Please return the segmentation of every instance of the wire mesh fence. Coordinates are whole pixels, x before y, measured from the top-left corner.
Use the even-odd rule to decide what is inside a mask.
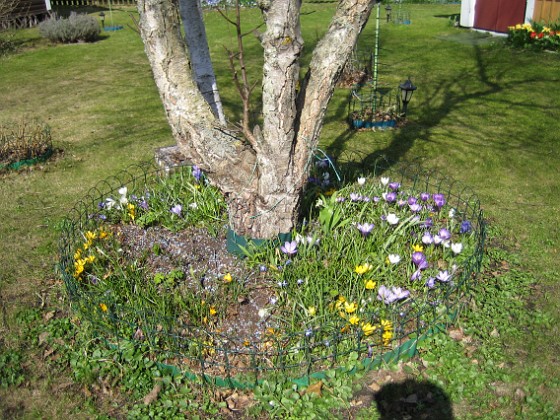
[[[265,331],[253,340],[203,325],[195,325],[171,307],[161,308],[136,291],[138,284],[121,286],[127,290],[126,299],[109,292],[101,295],[92,292],[73,276],[76,249],[84,240],[84,232],[97,229],[100,222],[94,215],[99,203],[125,185],[131,191],[145,191],[168,176],[168,172],[152,163],[137,165],[99,183],[70,211],[64,223],[60,240],[60,255],[59,268],[73,307],[83,320],[89,322],[98,337],[103,338],[110,347],[119,348],[141,343],[148,346],[151,357],[163,362],[162,367],[223,386],[251,387],[267,376],[277,374],[305,382],[311,376],[321,375],[324,370],[344,366],[349,359],[358,360],[364,367],[373,367],[384,361],[395,361],[404,356],[414,356],[417,343],[435,331],[444,328],[457,317],[468,296],[469,288],[481,267],[485,236],[485,225],[479,200],[472,190],[433,171],[426,171],[418,163],[394,165],[386,161],[367,162],[359,152],[347,151],[337,158],[338,172],[348,179],[355,179],[355,174],[367,173],[371,176],[388,176],[414,192],[429,191],[444,194],[458,216],[470,221],[476,244],[465,259],[458,276],[448,287],[437,289],[427,301],[405,300],[393,306],[391,320],[393,333],[390,341],[372,340],[360,329],[348,332],[344,319],[301,331],[290,329]],[[177,170],[191,171],[188,166]]]

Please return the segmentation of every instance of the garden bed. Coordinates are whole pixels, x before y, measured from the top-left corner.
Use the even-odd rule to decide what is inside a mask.
[[[390,169],[378,166],[366,177],[351,177],[343,184],[335,185],[327,160],[318,161],[307,192],[313,204],[312,217],[294,233],[294,241],[270,243],[262,248],[248,248],[244,260],[226,252],[226,219],[224,202],[219,193],[206,183],[197,168],[181,168],[168,177],[150,164],[118,175],[97,186],[69,215],[61,240],[60,270],[78,315],[112,346],[147,345],[151,359],[226,385],[250,386],[271,371],[296,378],[345,364],[349,359],[360,360],[365,365],[414,353],[417,341],[454,319],[471,282],[480,267],[484,237],[484,223],[476,196],[417,168]]]

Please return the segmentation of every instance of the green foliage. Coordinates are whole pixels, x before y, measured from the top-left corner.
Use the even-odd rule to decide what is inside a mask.
[[[17,51],[17,44],[14,40],[13,34],[8,33],[0,31],[0,58],[13,54]]]
[[[507,42],[515,48],[533,49],[539,51],[541,50],[560,51],[560,24],[554,24],[547,26],[533,21],[530,25],[529,23],[515,25],[508,28],[508,35]]]
[[[25,380],[25,376],[23,368],[23,357],[22,353],[17,351],[17,350],[5,348],[0,340],[0,388],[6,388],[12,386],[19,386]]]
[[[72,12],[68,18],[60,17],[55,16],[39,24],[39,29],[41,36],[48,39],[53,42],[61,43],[93,42],[98,39],[101,31],[99,24],[94,17],[78,13]]]

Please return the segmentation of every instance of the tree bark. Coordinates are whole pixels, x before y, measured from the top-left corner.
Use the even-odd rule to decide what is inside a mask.
[[[255,126],[250,141],[239,138],[237,134],[221,126],[196,85],[188,53],[181,39],[178,21],[174,18],[172,0],[138,0],[141,34],[172,132],[183,154],[206,171],[210,179],[224,193],[228,206],[230,226],[237,234],[257,239],[273,238],[282,233],[289,233],[297,224],[301,199],[314,151],[317,145],[326,109],[332,95],[338,76],[351,53],[373,7],[373,0],[341,0],[327,32],[315,49],[309,69],[298,94],[299,60],[303,46],[299,20],[301,0],[273,0],[261,5],[267,28],[261,39],[264,51],[263,82],[263,128]]]
[[[199,89],[203,96],[210,106],[215,116],[217,117],[221,124],[225,125],[226,121],[218,89],[215,75],[210,55],[203,18],[200,0],[179,0],[179,8],[185,34],[185,38],[197,83]]]

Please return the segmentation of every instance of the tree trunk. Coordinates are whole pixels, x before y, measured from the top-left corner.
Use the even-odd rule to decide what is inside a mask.
[[[315,49],[309,69],[298,94],[299,60],[303,47],[299,19],[301,0],[272,0],[262,6],[267,29],[261,39],[264,51],[263,82],[263,130],[255,126],[252,136],[246,139],[239,138],[238,134],[221,126],[196,85],[189,56],[181,39],[178,22],[174,18],[172,0],[137,0],[140,17],[139,26],[145,47],[173,134],[183,154],[206,171],[210,180],[224,193],[228,206],[230,227],[239,235],[257,239],[267,239],[292,230],[298,221],[301,199],[314,151],[317,145],[326,109],[333,92],[338,76],[351,53],[373,6],[372,0],[341,0],[327,32]]]
[[[185,34],[186,41],[198,87],[203,96],[222,125],[226,125],[226,121],[218,89],[215,75],[209,51],[200,0],[179,0],[179,8]]]

